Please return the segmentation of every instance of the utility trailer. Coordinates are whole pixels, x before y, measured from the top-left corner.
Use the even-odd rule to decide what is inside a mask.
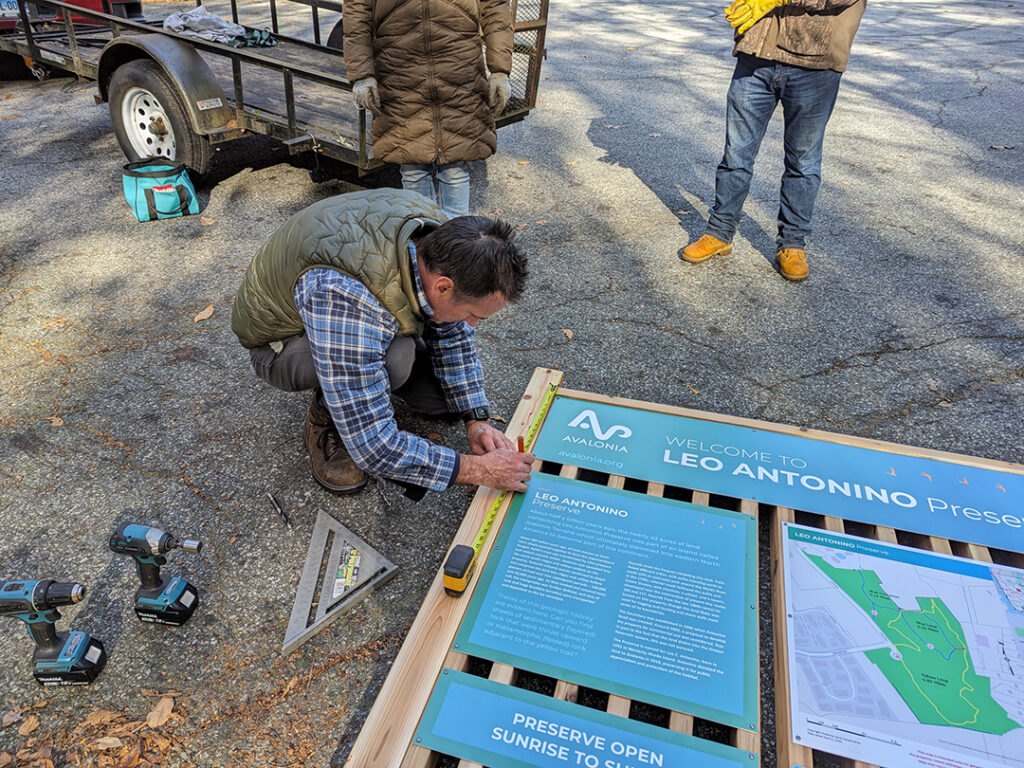
[[[85,7],[97,0],[81,0],[81,5],[54,0],[17,0],[17,20],[0,29],[0,56],[19,56],[38,77],[52,69],[64,70],[97,83],[96,103],[107,102],[117,140],[129,161],[163,156],[202,174],[210,170],[213,146],[257,133],[282,141],[290,153],[313,152],[353,165],[362,173],[385,165],[372,156],[369,144],[370,115],[354,103],[342,53],[341,4],[330,0],[271,0],[245,3],[240,10],[237,0],[207,9],[249,29],[269,27],[277,44],[271,47],[234,47],[164,30],[162,20],[146,20],[137,1],[100,0],[103,10]],[[511,0],[515,29],[510,101],[497,121],[498,127],[522,120],[536,105],[549,0]],[[11,21],[14,0],[4,1],[3,17]]]

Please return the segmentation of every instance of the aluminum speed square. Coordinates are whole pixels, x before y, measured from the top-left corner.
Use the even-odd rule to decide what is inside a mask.
[[[327,627],[332,621],[394,575],[396,566],[328,514],[319,511],[315,524],[282,649],[283,654],[289,653],[315,634]]]

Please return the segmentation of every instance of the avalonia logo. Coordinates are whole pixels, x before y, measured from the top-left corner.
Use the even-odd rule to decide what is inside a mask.
[[[572,428],[591,429],[596,439],[604,441],[619,433],[623,439],[631,437],[632,433],[631,429],[622,425],[613,425],[606,431],[602,430],[600,423],[595,412],[590,409],[585,409],[567,425]]]

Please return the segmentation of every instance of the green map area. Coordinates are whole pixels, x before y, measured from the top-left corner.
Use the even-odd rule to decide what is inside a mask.
[[[941,599],[917,597],[918,611],[903,610],[891,599],[874,571],[836,568],[819,556],[808,554],[809,559],[846,593],[875,623],[893,646],[866,651],[867,658],[879,668],[922,724],[958,727],[990,734],[1001,735],[1020,727],[991,696],[990,678],[976,674],[961,624]]]

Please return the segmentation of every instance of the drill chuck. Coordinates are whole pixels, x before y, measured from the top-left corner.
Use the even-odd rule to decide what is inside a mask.
[[[55,607],[76,604],[84,598],[86,589],[83,585],[75,583],[55,583],[50,584],[46,590],[45,598],[44,599],[47,607]]]

